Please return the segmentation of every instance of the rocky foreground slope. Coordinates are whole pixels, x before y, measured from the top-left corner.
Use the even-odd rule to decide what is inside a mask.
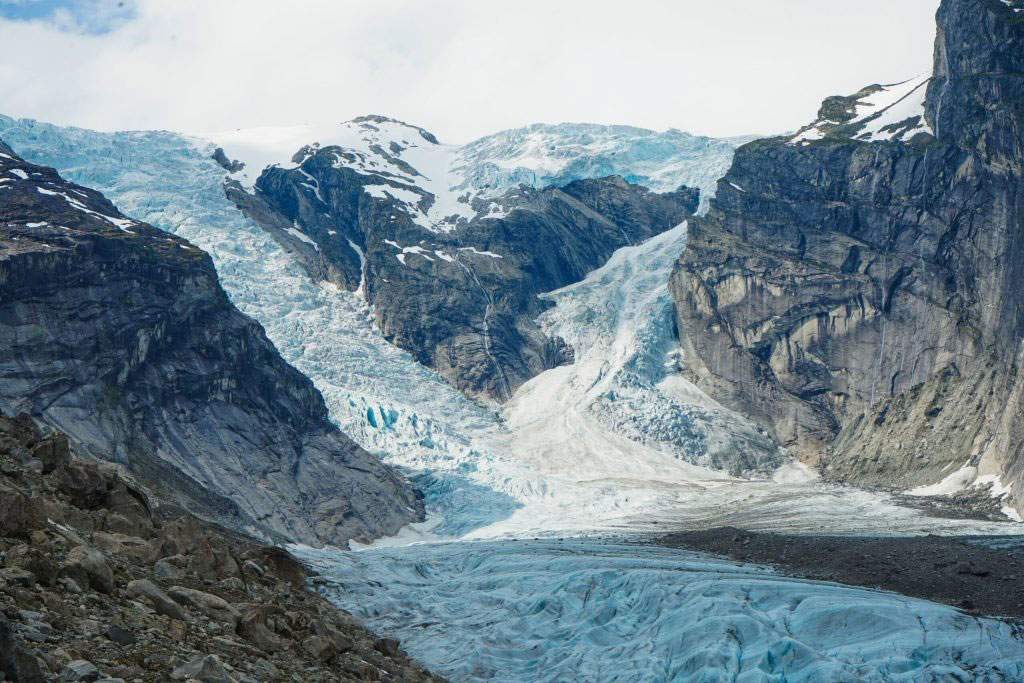
[[[894,85],[872,85],[851,96],[826,99],[816,121],[791,137],[756,141],[739,149],[707,217],[693,221],[688,247],[670,281],[689,374],[707,393],[768,427],[779,442],[808,461],[819,461],[826,476],[855,483],[909,489],[939,494],[978,485],[1006,503],[1004,511],[1015,518],[1024,508],[1024,384],[1021,370],[1024,341],[1024,5],[1018,0],[944,0],[939,8],[933,77]]]
[[[363,293],[385,337],[440,373],[468,394],[504,401],[526,380],[573,357],[561,339],[548,338],[534,321],[547,305],[536,296],[582,279],[586,273],[603,264],[615,250],[676,227],[698,209],[699,193],[686,187],[660,195],[616,177],[577,180],[543,190],[525,186],[499,192],[472,184],[463,174],[457,148],[442,144],[426,130],[384,117],[368,115],[323,131],[302,129],[292,133],[304,146],[289,150],[290,159],[261,158],[244,139],[228,137],[218,157],[229,173],[228,197],[302,261],[310,277]],[[256,145],[268,134],[255,133]]]
[[[13,419],[0,416],[0,680],[28,683],[47,681],[198,681],[209,683],[268,681],[438,681],[406,658],[396,641],[374,638],[352,618],[306,588],[307,573],[300,563],[280,548],[263,546],[178,510],[154,507],[138,485],[123,477],[114,466],[72,457],[64,433],[43,433],[30,417],[23,415]]]
[[[120,462],[165,499],[241,530],[315,544],[370,538],[391,533],[422,515],[422,505],[409,485],[330,424],[322,397],[307,378],[283,361],[258,324],[242,314],[226,299],[209,256],[184,240],[124,216],[99,193],[63,180],[54,170],[26,162],[0,142],[0,412],[26,412],[67,433],[87,455]]]

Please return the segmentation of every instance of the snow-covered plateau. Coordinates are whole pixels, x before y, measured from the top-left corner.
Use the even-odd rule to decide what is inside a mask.
[[[251,184],[261,164],[285,163],[307,143],[347,145],[346,139],[309,139],[310,130],[245,132],[212,141],[165,132],[101,133],[0,117],[0,136],[28,160],[54,166],[67,178],[102,191],[126,214],[186,238],[212,255],[225,290],[241,310],[261,322],[284,357],[315,381],[339,426],[361,444],[404,471],[425,493],[430,519],[362,551],[297,549],[324,577],[326,594],[379,630],[399,637],[409,652],[452,680],[541,681],[1021,680],[1024,676],[1024,642],[1009,624],[966,616],[955,609],[885,593],[785,578],[764,569],[624,541],[635,535],[675,526],[733,525],[756,529],[846,533],[1017,533],[1011,524],[933,518],[894,503],[884,495],[824,484],[780,453],[766,460],[751,446],[763,437],[753,425],[713,402],[681,378],[666,281],[673,263],[685,246],[686,225],[620,251],[583,281],[546,295],[553,303],[540,322],[574,346],[576,362],[535,376],[501,409],[469,400],[437,375],[382,339],[360,294],[314,285],[286,251],[236,209],[223,192],[226,170],[210,157],[215,146],[248,163],[238,182]],[[437,197],[421,214],[433,226],[465,209],[448,203],[468,191],[486,194],[501,183],[548,183],[572,174],[605,174],[610,167],[580,162],[600,155],[586,146],[627,145],[612,171],[664,190],[683,179],[708,188],[728,164],[728,153],[708,142],[708,155],[657,151],[657,140],[623,143],[615,129],[605,138],[586,125],[509,131],[420,162],[432,175],[415,186]],[[343,163],[381,163],[378,152],[359,147]],[[739,460],[756,476],[733,476],[725,464]],[[398,164],[388,171],[399,182],[416,178]],[[569,160],[549,151],[578,149]],[[562,146],[559,130],[576,142]]]

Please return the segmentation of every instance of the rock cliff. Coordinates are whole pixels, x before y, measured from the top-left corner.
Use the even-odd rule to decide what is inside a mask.
[[[385,337],[443,375],[468,394],[503,401],[532,376],[572,359],[562,340],[546,338],[534,321],[546,306],[536,295],[580,280],[621,247],[634,244],[679,225],[697,209],[699,193],[686,187],[660,195],[616,177],[577,180],[556,188],[537,189],[521,186],[498,195],[473,187],[462,187],[454,166],[457,154],[423,129],[375,115],[348,122],[320,142],[298,150],[289,164],[267,166],[248,187],[228,149],[221,163],[236,176],[226,184],[228,196],[300,260],[311,277],[363,292]]]
[[[689,244],[670,279],[688,372],[714,398],[756,419],[805,461],[819,461],[826,476],[855,483],[904,489],[933,485],[920,493],[950,493],[974,484],[1005,500],[1007,515],[1024,511],[1024,384],[1021,375],[1024,347],[1024,191],[1024,8],[1018,0],[944,0],[939,8],[933,77],[889,85],[872,85],[851,96],[826,99],[817,120],[791,137],[755,141],[739,149],[706,218],[693,220]]]
[[[258,324],[240,313],[225,296],[209,256],[183,240],[126,217],[99,193],[65,181],[50,168],[29,164],[6,146],[0,147],[0,411],[28,413],[68,433],[84,455],[118,461],[152,487],[159,496],[218,521],[259,534],[315,544],[338,543],[388,534],[422,515],[422,505],[406,482],[348,439],[329,422],[323,399],[309,380],[283,361]]]

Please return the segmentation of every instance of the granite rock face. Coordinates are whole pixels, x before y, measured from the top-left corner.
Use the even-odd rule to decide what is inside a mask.
[[[99,193],[63,180],[53,169],[26,163],[5,146],[0,147],[0,411],[28,413],[68,434],[83,454],[116,461],[151,486],[158,496],[223,523],[264,535],[315,544],[340,543],[388,534],[421,516],[423,507],[408,484],[331,425],[322,397],[309,380],[283,361],[258,324],[242,314],[226,299],[209,256],[185,241],[123,215]]]
[[[693,220],[689,245],[670,280],[689,373],[712,397],[768,426],[779,442],[807,461],[819,461],[826,476],[856,483],[904,489],[942,481],[957,471],[966,484],[985,486],[1018,511],[1024,510],[1024,387],[1020,373],[1024,336],[1024,18],[1020,3],[997,0],[944,0],[939,10],[934,73],[931,80],[871,86],[850,97],[828,98],[815,122],[792,137],[756,141],[740,148],[707,217]]]
[[[344,144],[310,144],[297,152],[290,167],[276,165],[266,168],[249,189],[235,179],[226,183],[227,194],[243,212],[266,229],[302,263],[312,279],[363,292],[385,337],[470,395],[504,402],[530,377],[571,360],[572,352],[561,340],[545,337],[534,321],[546,306],[536,295],[580,280],[591,270],[603,264],[616,249],[639,242],[679,225],[697,209],[699,193],[686,187],[660,195],[616,177],[578,180],[557,188],[535,189],[523,185],[498,196],[476,189],[459,188],[450,173],[454,153],[424,130],[382,117],[363,117],[343,125]]]

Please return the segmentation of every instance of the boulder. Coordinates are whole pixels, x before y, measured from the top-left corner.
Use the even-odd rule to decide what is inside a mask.
[[[111,593],[115,586],[113,573],[104,555],[98,550],[84,546],[77,546],[70,551],[65,559],[60,572],[61,576],[71,577],[81,586],[89,586],[100,593]]]
[[[273,653],[285,648],[286,644],[285,640],[278,636],[274,629],[276,619],[281,611],[269,606],[253,606],[243,610],[236,629],[238,634],[266,653]]]
[[[0,674],[9,679],[16,680],[17,669],[17,665],[15,657],[15,650],[17,646],[10,624],[3,612],[0,610]]]
[[[149,546],[147,541],[139,537],[118,533],[112,533],[97,531],[92,535],[92,541],[95,546],[106,553],[113,555],[126,554],[139,559],[146,557],[149,552]]]
[[[223,538],[212,538],[194,517],[182,517],[165,525],[158,539],[153,542],[155,559],[159,560],[173,556],[183,556],[188,569],[205,579],[219,579],[240,574],[238,562],[234,558],[228,545]]]
[[[174,557],[161,559],[154,563],[153,572],[155,577],[159,579],[170,580],[178,580],[183,574],[177,561],[179,557],[183,564],[185,559],[181,556],[172,556]]]
[[[55,585],[57,577],[57,568],[52,559],[51,555],[39,549],[24,545],[19,545],[7,552],[6,562],[9,566],[26,570],[32,574],[35,582],[45,587],[51,587]]]
[[[81,460],[77,460],[66,463],[54,473],[55,482],[59,491],[67,496],[71,504],[81,509],[92,510],[102,507],[106,501],[113,477],[113,471],[107,467],[101,467],[98,463]]]
[[[201,591],[180,586],[174,586],[168,590],[169,596],[181,605],[193,607],[217,622],[230,624],[233,629],[237,624],[240,616],[237,610],[224,599],[212,594]]]
[[[398,656],[400,651],[400,641],[390,638],[379,638],[374,643],[374,649],[385,656],[392,657]]]
[[[32,531],[46,528],[46,517],[39,502],[7,481],[0,481],[0,536],[28,539]]]
[[[194,680],[203,683],[238,683],[238,679],[230,674],[216,655],[205,655],[196,658],[174,669],[171,675],[172,680]]]
[[[189,620],[187,613],[179,604],[172,599],[151,581],[144,579],[130,581],[126,588],[126,592],[130,597],[139,598],[150,604],[157,613],[183,622]]]
[[[76,682],[80,681],[93,682],[97,681],[101,676],[100,672],[95,665],[88,661],[79,659],[81,660],[75,660],[66,665],[61,674],[60,681],[65,682]]]
[[[42,462],[42,474],[49,474],[70,461],[70,450],[68,438],[65,434],[59,432],[46,437],[35,446],[32,451],[32,456]]]
[[[331,640],[322,636],[313,635],[302,641],[302,649],[313,657],[323,662],[327,662],[331,660],[339,654],[339,650]]]

